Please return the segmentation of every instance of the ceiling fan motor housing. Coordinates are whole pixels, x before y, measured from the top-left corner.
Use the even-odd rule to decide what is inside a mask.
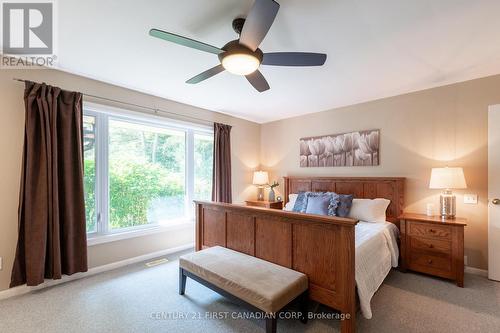
[[[233,30],[239,35],[241,35],[242,30],[245,22],[245,18],[235,18],[232,23]]]
[[[259,63],[262,63],[263,57],[263,52],[259,49],[255,49],[257,50],[253,51],[250,49],[239,43],[239,40],[233,40],[222,47],[222,48],[225,52],[219,54],[218,56],[221,63],[223,59],[228,56],[236,54],[245,54],[250,55],[258,59]]]

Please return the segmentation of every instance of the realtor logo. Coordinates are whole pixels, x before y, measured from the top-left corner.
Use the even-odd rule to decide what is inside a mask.
[[[57,50],[56,39],[56,4],[55,0],[31,0],[31,2],[24,2],[21,0],[0,0],[2,13],[0,15],[2,21],[0,26],[2,29],[1,35],[2,49],[0,67],[2,69],[41,69],[55,67],[57,58],[55,54]]]
[[[54,22],[53,2],[26,3],[14,2],[3,2],[2,5],[2,24],[3,31],[2,35],[3,47],[3,53],[13,55],[49,55],[53,54]]]

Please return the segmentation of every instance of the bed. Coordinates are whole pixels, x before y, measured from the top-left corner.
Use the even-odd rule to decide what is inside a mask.
[[[387,223],[380,224],[376,227],[354,219],[315,215],[221,203],[196,201],[196,250],[218,245],[242,252],[305,273],[309,280],[309,298],[344,313],[348,319],[341,321],[341,332],[355,332],[356,302],[356,285],[358,285],[359,304],[364,317],[371,317],[369,301],[391,267],[397,264],[397,251],[396,238],[398,226],[398,216],[402,213],[404,198],[404,178],[376,177],[285,177],[285,190],[283,194],[286,204],[289,194],[304,191],[325,192],[329,191],[341,194],[352,194],[357,198],[385,198],[391,201],[386,213]],[[373,259],[373,253],[382,253],[378,249],[385,249],[382,254]]]
[[[392,267],[397,267],[399,256],[398,246],[399,230],[395,225],[389,222],[381,223],[370,223],[360,221],[355,228],[355,278],[360,307],[362,315],[367,319],[371,319],[372,313],[370,303],[371,299],[389,273]]]

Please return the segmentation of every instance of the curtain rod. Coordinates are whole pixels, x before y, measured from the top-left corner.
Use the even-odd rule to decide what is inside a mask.
[[[127,105],[147,110],[154,111],[151,114],[157,115],[161,113],[168,115],[173,115],[178,117],[182,117],[188,119],[196,120],[198,122],[202,122],[213,126],[214,122],[200,118],[195,117],[182,114],[170,111],[163,110],[159,108],[155,108],[132,103],[104,97],[99,96],[85,93],[82,93],[82,95],[89,97],[108,101],[120,104]],[[13,78],[14,81],[25,82],[30,82],[32,81],[17,78]]]

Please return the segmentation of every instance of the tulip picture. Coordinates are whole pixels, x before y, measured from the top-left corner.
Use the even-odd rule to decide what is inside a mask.
[[[366,166],[376,166],[380,164],[379,149],[379,130],[362,131],[316,137],[304,138],[300,139],[300,167],[333,167]]]

